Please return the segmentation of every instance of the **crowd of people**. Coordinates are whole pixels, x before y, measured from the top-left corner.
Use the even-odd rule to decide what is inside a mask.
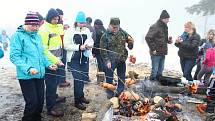
[[[133,49],[134,41],[131,35],[121,28],[120,23],[120,19],[116,17],[111,18],[107,29],[106,30],[101,19],[96,19],[92,27],[92,17],[87,17],[83,11],[78,12],[73,25],[68,25],[63,23],[63,18],[64,12],[60,9],[55,9],[51,8],[47,13],[46,17],[44,18],[37,12],[30,12],[25,16],[24,24],[19,26],[17,30],[11,38],[10,49],[10,60],[16,66],[17,76],[25,102],[24,114],[22,118],[23,121],[41,121],[41,113],[43,109],[44,97],[46,101],[47,114],[58,117],[63,116],[63,112],[57,110],[57,103],[66,102],[66,97],[57,95],[57,87],[62,88],[70,86],[70,82],[66,80],[66,69],[73,74],[74,86],[74,95],[75,107],[81,110],[85,110],[90,101],[84,96],[84,84],[90,81],[89,76],[89,58],[91,54],[96,58],[98,65],[98,71],[105,72],[106,82],[112,84],[114,74],[117,69],[118,81],[116,92],[106,88],[107,98],[111,98],[119,95],[124,89],[125,85],[124,85],[126,69],[126,61],[128,57],[128,51]],[[192,81],[195,79],[202,80],[203,75],[205,84],[215,89],[215,86],[212,80],[210,80],[211,75],[215,73],[214,64],[215,66],[215,30],[211,29],[208,33],[206,39],[201,39],[197,31],[193,22],[187,22],[184,26],[184,32],[175,40],[175,46],[179,49],[178,54],[180,58],[180,62],[183,76],[187,80]],[[168,52],[168,45],[173,43],[172,37],[168,35],[168,28],[167,23],[169,22],[170,16],[166,10],[163,10],[157,22],[150,27],[145,39],[149,47],[152,63],[152,68],[150,78],[151,81],[158,81],[164,70],[165,57]],[[209,105],[215,101],[215,98],[213,90],[208,90],[207,96],[210,96]],[[196,64],[198,67],[194,79],[191,74],[192,69]],[[210,106],[207,111],[214,113]],[[6,32],[2,38],[8,38],[6,37]],[[7,44],[5,44],[4,49],[7,49]],[[0,42],[4,43],[2,39]]]

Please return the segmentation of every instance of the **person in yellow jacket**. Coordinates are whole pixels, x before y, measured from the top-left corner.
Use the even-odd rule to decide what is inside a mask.
[[[62,76],[58,78],[58,86],[64,88],[62,87],[66,87],[70,86],[70,84],[67,80],[66,82],[66,73],[65,68],[66,64],[66,58],[67,52],[64,48],[64,42],[63,38],[64,36],[64,32],[65,28],[64,30],[63,17],[64,13],[63,12],[61,9],[57,8],[56,11],[58,11],[60,18],[58,22],[59,29],[62,42],[62,57],[61,61],[65,64],[65,66],[60,67],[60,69],[61,69],[59,74],[62,75]]]
[[[61,29],[59,29],[58,20],[59,22],[59,14],[55,9],[51,8],[48,12],[46,19],[44,23],[41,27],[39,33],[41,36],[44,48],[45,54],[48,58],[51,63],[54,64],[58,65],[59,68],[65,65],[61,62],[62,56],[62,41],[60,36],[61,34]],[[46,103],[47,111],[48,115],[57,116],[63,116],[63,112],[60,112],[56,110],[56,103],[61,102],[65,102],[66,98],[64,97],[60,97],[56,94],[57,90],[58,81],[60,74],[61,69],[58,69],[55,71],[50,70],[46,69],[45,79],[46,89]]]

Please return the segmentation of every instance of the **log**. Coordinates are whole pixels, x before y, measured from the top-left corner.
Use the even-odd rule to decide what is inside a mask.
[[[100,84],[102,82],[106,82],[105,73],[103,72],[97,72],[96,76],[97,78],[97,84]]]
[[[145,89],[146,91],[150,91],[151,93],[151,90],[154,94],[155,92],[164,93],[176,93],[189,92],[187,87],[180,87],[168,86],[164,86],[158,85],[154,86],[150,85],[153,87],[147,87],[145,84]],[[207,88],[205,87],[199,87],[196,94],[201,94],[205,95],[206,91]]]

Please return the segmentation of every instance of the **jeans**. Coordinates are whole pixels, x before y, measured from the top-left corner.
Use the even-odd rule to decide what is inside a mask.
[[[180,60],[181,68],[183,73],[183,77],[187,78],[186,79],[186,80],[191,81],[193,81],[192,75],[191,74],[192,70],[195,65],[195,63],[196,59],[190,59],[184,58],[180,58]]]
[[[113,74],[115,73],[113,73],[116,68],[117,70],[117,74],[119,78],[118,79],[117,94],[119,95],[124,89],[125,74],[126,70],[126,63],[124,62],[114,62],[116,63],[111,63],[112,65],[111,64],[111,69],[108,69],[106,66],[105,72],[106,78],[106,82],[112,84],[113,82]],[[108,90],[106,90],[108,97],[112,97],[114,96],[114,92],[111,90],[106,89]]]
[[[193,80],[197,80],[197,76],[199,72],[201,69],[201,61],[199,60],[197,60],[197,67],[193,78],[195,79]]]
[[[56,93],[57,91],[57,87],[58,83],[57,78],[58,72],[59,74],[58,70],[54,71],[52,70],[46,69],[45,79],[46,89],[46,103],[47,111],[51,111],[54,106],[55,106],[56,102],[56,100],[58,96]]]
[[[84,91],[83,93],[84,85],[85,80],[86,82],[88,81],[89,65],[89,60],[85,61],[80,63],[80,61],[76,61],[74,59],[74,61],[72,60],[69,66],[70,66],[70,70],[71,68],[72,70],[71,69],[72,75],[74,79],[74,91],[75,103],[79,103],[81,98],[85,97],[84,96]]]
[[[151,58],[151,62],[152,68],[150,78],[152,80],[157,80],[157,77],[162,75],[162,73],[164,69],[165,56],[160,56],[152,55]]]
[[[19,82],[24,99],[26,104],[25,103],[24,116],[22,117],[22,121],[41,121],[41,114],[43,109],[44,99],[44,79],[29,79],[27,80],[19,79]]]

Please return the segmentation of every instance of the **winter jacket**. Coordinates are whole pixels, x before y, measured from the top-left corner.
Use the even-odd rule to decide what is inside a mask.
[[[61,38],[62,44],[62,48],[64,48],[64,40],[63,42],[64,34],[64,25],[62,24],[58,24],[59,33]]]
[[[16,65],[17,75],[18,79],[25,79],[39,78],[43,78],[45,73],[45,67],[47,67],[52,63],[50,62],[49,62],[47,57],[44,54],[44,50],[42,44],[41,37],[36,33],[38,32],[26,32],[23,27],[24,26],[20,26],[17,30],[13,35],[11,39],[10,50],[10,59],[12,63]],[[30,75],[29,72],[30,68],[34,68],[38,70],[39,73],[34,75]]]
[[[70,28],[65,32],[64,39],[64,45],[65,45],[64,47],[67,51],[67,62],[71,62],[71,60],[78,61],[81,63],[89,59],[87,58],[89,57],[84,56],[84,52],[88,51],[89,53],[89,50],[80,51],[82,50],[80,50],[80,46],[84,44],[88,44],[87,45],[92,47],[94,43],[90,32],[88,28],[84,27],[84,28],[77,27],[75,28]]]
[[[196,59],[198,55],[198,49],[200,41],[200,37],[197,33],[193,33],[193,35],[188,38],[185,40],[184,40],[180,43],[175,43],[175,46],[179,48],[178,54],[180,58],[192,59]]]
[[[205,61],[204,59],[203,64],[207,65],[207,66],[211,67],[215,66],[215,48],[209,48],[211,49],[207,49],[206,54]]]
[[[146,36],[145,35],[145,39],[148,45],[150,50],[150,54],[152,55],[152,52],[155,51],[156,51],[156,55],[167,55],[168,50],[167,46],[168,40],[168,28],[166,24],[159,20],[157,22],[150,27],[148,32]]]
[[[128,57],[128,52],[126,48],[126,43],[128,43],[128,48],[131,49],[133,48],[133,44],[134,42],[133,40],[128,33],[120,28],[120,30],[116,33],[115,34],[113,33],[109,30],[106,31],[105,34],[102,35],[100,43],[100,47],[106,50],[101,50],[101,55],[104,60],[105,63],[112,62],[110,63],[119,62],[125,62]],[[130,38],[132,39],[129,39]]]
[[[215,46],[214,42],[211,40],[202,39],[201,42],[201,46],[199,47],[198,58],[200,59],[201,63],[204,61],[206,54],[207,49],[211,48]]]
[[[44,50],[46,55],[50,61],[54,64],[58,63],[62,57],[62,40],[60,36],[62,34],[62,30],[60,26],[59,25],[61,24],[54,25],[47,22],[45,22],[41,27],[39,33],[41,35],[44,48],[46,49]]]
[[[106,31],[106,29],[102,26],[104,25],[100,26],[97,26],[93,29],[95,29],[93,33],[92,37],[94,41],[94,46],[95,48],[93,48],[92,53],[93,54],[97,55],[100,54],[100,50],[96,48],[101,48],[100,47],[100,41],[102,36]]]

